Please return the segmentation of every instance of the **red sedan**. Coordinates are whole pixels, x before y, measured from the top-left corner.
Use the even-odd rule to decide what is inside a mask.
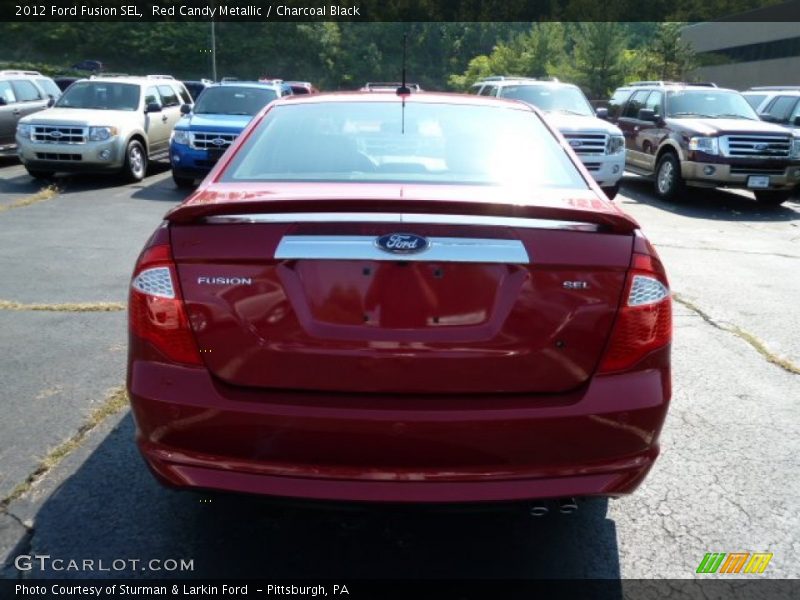
[[[629,494],[643,481],[659,451],[659,435],[670,401],[671,302],[664,267],[634,221],[605,197],[561,136],[531,106],[510,101],[462,95],[353,93],[292,96],[273,102],[255,118],[194,194],[170,212],[140,253],[131,281],[128,385],[141,453],[157,478],[168,486],[229,490],[277,496],[364,501],[427,502],[505,501]]]

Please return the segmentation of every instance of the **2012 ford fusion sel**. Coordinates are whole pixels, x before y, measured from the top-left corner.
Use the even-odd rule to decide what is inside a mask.
[[[634,220],[607,199],[560,134],[532,106],[498,99],[446,94],[364,93],[310,95],[276,100],[254,118],[194,194],[168,213],[137,259],[130,288],[128,385],[141,453],[158,480],[173,487],[228,490],[276,496],[354,501],[431,502],[520,501],[629,494],[643,481],[659,453],[659,436],[670,400],[671,299],[664,267]]]

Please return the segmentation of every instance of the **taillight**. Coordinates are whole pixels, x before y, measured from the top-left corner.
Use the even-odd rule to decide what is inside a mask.
[[[169,245],[159,244],[147,248],[140,257],[135,269],[131,283],[129,303],[129,323],[132,334],[150,343],[170,361],[191,365],[198,365],[202,364],[196,344],[191,331],[177,283],[176,270],[172,259]]]
[[[661,263],[653,256],[635,253],[633,257],[631,268],[627,277],[623,299],[605,354],[598,370],[602,373],[614,372],[630,368],[651,352],[670,343],[672,334],[671,299],[667,280]]]

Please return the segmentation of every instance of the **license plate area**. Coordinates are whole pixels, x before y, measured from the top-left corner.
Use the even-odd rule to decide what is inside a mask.
[[[770,180],[769,176],[763,175],[752,175],[747,178],[747,187],[751,189],[764,189],[769,187]]]

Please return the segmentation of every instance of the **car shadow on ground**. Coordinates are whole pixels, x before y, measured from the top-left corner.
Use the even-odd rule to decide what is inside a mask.
[[[627,199],[684,216],[714,220],[737,221],[787,221],[800,220],[800,198],[797,194],[779,207],[770,207],[759,204],[750,194],[732,190],[697,188],[687,188],[682,198],[676,201],[664,201],[657,198],[654,193],[652,181],[641,177],[624,177],[621,192]],[[621,204],[624,208],[626,201],[622,200]]]
[[[45,501],[36,514],[33,551],[46,550],[52,557],[101,559],[108,564],[119,558],[193,559],[195,571],[169,576],[243,578],[386,578],[409,579],[446,578],[594,578],[618,580],[620,576],[616,526],[606,517],[607,500],[584,501],[576,514],[532,517],[521,507],[493,507],[489,510],[421,507],[286,504],[252,496],[182,492],[164,489],[153,480],[134,446],[132,418],[128,414],[74,473]],[[115,576],[159,577],[164,572],[89,574],[59,572],[32,576],[70,577]],[[612,581],[610,598],[622,598]]]

